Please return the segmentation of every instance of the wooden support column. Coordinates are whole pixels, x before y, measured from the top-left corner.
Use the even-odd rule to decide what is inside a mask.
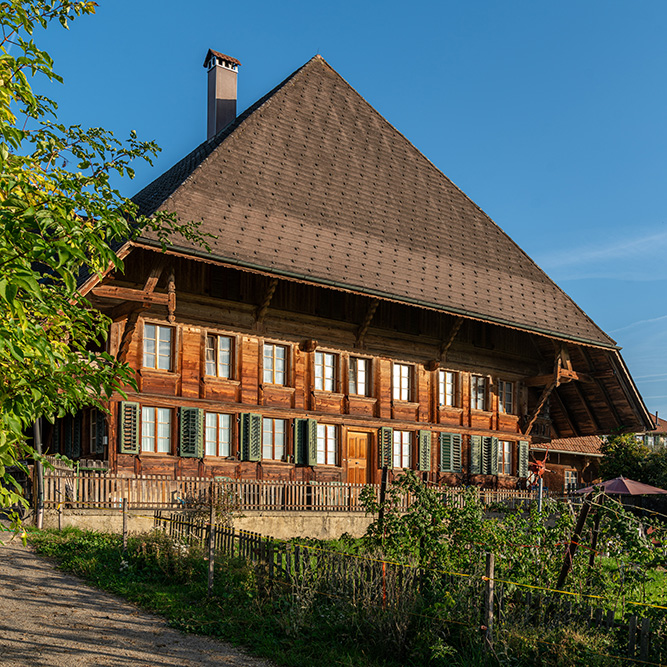
[[[176,296],[175,277],[173,268],[172,268],[169,275],[168,282],[168,299],[167,303],[168,313],[168,320],[171,324],[175,322]]]
[[[359,348],[363,348],[364,344],[364,340],[376,311],[379,305],[379,300],[375,299],[370,302],[370,303],[363,321],[359,328],[356,336],[355,347]]]

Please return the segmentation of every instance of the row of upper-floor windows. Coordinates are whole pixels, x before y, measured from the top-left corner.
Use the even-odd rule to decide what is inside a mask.
[[[145,322],[143,344],[143,367],[171,372],[174,368],[174,327]],[[217,334],[207,334],[205,340],[205,375],[213,377],[233,380],[235,376],[235,337]],[[262,380],[266,385],[289,386],[292,381],[290,366],[291,347],[284,344],[265,342],[262,349]],[[320,391],[343,392],[340,354],[330,351],[316,350],[313,355],[313,388]],[[372,358],[350,355],[347,359],[347,394],[368,397],[373,396],[372,371]],[[416,399],[416,365],[407,363],[392,362],[391,392],[394,400],[410,402]],[[440,406],[461,407],[462,400],[461,373],[440,368],[437,375],[437,397]],[[470,374],[470,404],[472,409],[484,411],[491,409],[489,376]],[[496,386],[498,401],[498,410],[503,413],[514,414],[516,409],[516,384],[512,381],[498,379]]]

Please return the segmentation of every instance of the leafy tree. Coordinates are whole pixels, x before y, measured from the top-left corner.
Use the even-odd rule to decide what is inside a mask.
[[[100,404],[124,384],[133,382],[130,369],[104,352],[96,352],[107,335],[109,320],[94,309],[77,291],[77,279],[83,269],[100,275],[111,267],[123,268],[116,251],[123,241],[133,239],[145,226],[158,232],[164,247],[173,233],[201,240],[193,223],[180,224],[165,214],[148,219],[137,215],[136,206],[111,185],[112,175],[134,177],[131,162],[136,159],[150,161],[159,149],[154,142],[140,142],[134,133],[124,143],[102,128],[67,127],[57,122],[57,103],[34,93],[30,83],[36,75],[60,82],[50,56],[35,44],[33,30],[59,24],[66,29],[70,20],[95,12],[95,2],[64,0],[1,0],[0,5],[0,455],[0,487],[0,508],[9,506],[22,500],[7,468],[34,454],[26,433],[40,415],[50,420],[92,404]]]
[[[607,437],[600,447],[603,457],[600,466],[600,474],[604,480],[622,476],[638,481],[644,481],[645,462],[649,454],[648,448],[636,440],[633,434],[618,434]]]

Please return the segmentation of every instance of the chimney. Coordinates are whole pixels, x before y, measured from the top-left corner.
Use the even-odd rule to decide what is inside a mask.
[[[207,140],[212,138],[221,130],[235,120],[236,116],[237,86],[237,77],[238,67],[242,64],[236,59],[210,49],[204,61],[204,67],[208,69],[207,131]]]

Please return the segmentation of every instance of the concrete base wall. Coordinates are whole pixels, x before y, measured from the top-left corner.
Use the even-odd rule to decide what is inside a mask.
[[[235,519],[234,526],[237,530],[245,530],[280,539],[287,539],[297,537],[308,537],[320,539],[337,539],[345,532],[354,537],[361,537],[374,519],[361,513],[321,512],[276,512],[248,511]],[[64,509],[61,518],[62,527],[72,526],[85,530],[120,533],[122,529],[122,513],[118,510],[73,510]],[[135,534],[150,531],[154,524],[153,513],[148,510],[133,510],[128,513],[128,533]],[[45,511],[44,528],[59,528],[59,516],[57,511]]]

